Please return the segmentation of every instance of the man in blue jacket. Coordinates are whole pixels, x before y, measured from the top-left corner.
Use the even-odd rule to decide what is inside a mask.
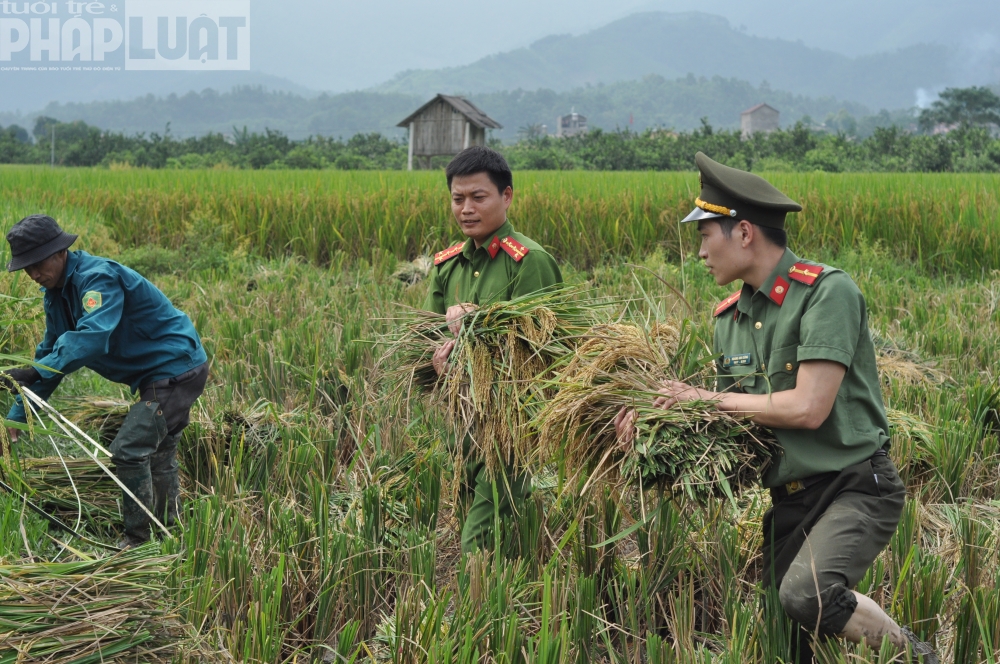
[[[0,377],[10,389],[15,382],[47,400],[64,376],[85,366],[111,381],[125,384],[140,395],[140,401],[132,406],[110,449],[119,480],[159,518],[169,526],[176,520],[179,494],[176,454],[177,443],[190,418],[190,407],[203,391],[208,373],[207,356],[190,318],[175,307],[160,290],[136,272],[113,261],[68,249],[78,237],[62,230],[53,218],[36,214],[19,221],[7,235],[13,257],[6,267],[10,273],[23,269],[44,291],[45,335],[35,352],[36,366],[11,370]],[[126,545],[132,546],[150,539],[150,516],[128,496],[123,494],[123,516]],[[18,423],[27,421],[22,399],[19,395],[7,418]],[[11,439],[16,441],[19,431],[10,429]]]

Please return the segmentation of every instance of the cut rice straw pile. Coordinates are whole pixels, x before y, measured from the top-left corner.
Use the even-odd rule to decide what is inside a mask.
[[[534,439],[527,425],[552,395],[548,377],[553,365],[566,362],[573,354],[580,338],[591,326],[600,307],[609,303],[587,299],[585,292],[577,287],[556,287],[481,308],[467,314],[450,359],[450,370],[440,378],[431,364],[434,351],[452,337],[444,316],[415,311],[406,319],[390,350],[412,382],[426,391],[431,391],[459,435],[469,434],[475,456],[482,460],[491,474],[505,467],[524,468],[536,454]]]
[[[621,482],[646,488],[659,487],[702,503],[713,497],[732,496],[737,489],[754,483],[770,462],[776,448],[772,433],[746,420],[718,411],[710,401],[687,401],[667,410],[652,407],[661,380],[674,376],[672,366],[680,342],[682,329],[678,325],[659,323],[645,329],[636,325],[621,324],[596,326],[557,380],[558,392],[541,413],[538,422],[542,455],[552,459],[562,455],[569,472],[589,472],[592,482]],[[621,408],[635,410],[637,436],[628,444],[618,440],[613,422]]]
[[[90,521],[91,526],[103,530],[113,525],[119,518],[118,502],[120,491],[114,482],[91,458],[46,457],[42,458],[25,458],[20,460],[19,468],[12,465],[4,468],[4,473],[15,487],[32,500],[61,519],[72,521],[78,517]]]
[[[171,557],[161,556],[156,544],[130,549],[111,558],[60,563],[38,563],[0,566],[0,664],[27,662],[106,662],[126,658],[130,661],[170,661],[171,653],[164,648],[181,636],[177,619],[162,609],[163,581],[170,568]]]

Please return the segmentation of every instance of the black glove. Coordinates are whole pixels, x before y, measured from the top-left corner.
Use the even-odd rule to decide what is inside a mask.
[[[21,368],[13,369],[0,373],[0,389],[10,392],[16,391],[13,385],[17,384],[21,387],[28,387],[41,380],[41,374],[33,367]]]

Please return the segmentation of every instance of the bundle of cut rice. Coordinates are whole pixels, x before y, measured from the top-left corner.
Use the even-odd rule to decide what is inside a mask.
[[[777,448],[772,433],[742,418],[718,411],[711,401],[687,401],[665,410],[652,406],[662,380],[675,376],[672,366],[681,336],[679,325],[659,323],[647,329],[634,325],[606,325],[595,327],[556,381],[559,390],[538,417],[541,455],[548,458],[562,457],[570,470],[589,472],[593,480],[639,482],[643,487],[660,486],[702,503],[711,496],[732,495],[737,488],[752,484],[769,464]],[[613,421],[622,408],[635,410],[637,436],[629,443],[618,440]]]
[[[32,500],[58,517],[71,523],[79,515],[100,530],[110,527],[119,520],[118,501],[122,491],[98,464],[89,458],[70,458],[46,457],[46,458],[22,458],[18,467],[10,466],[6,468],[9,479]]]
[[[157,545],[146,545],[105,559],[58,563],[35,563],[0,566],[0,662],[55,662],[170,661],[175,655],[170,644],[183,636],[178,618],[162,608],[164,581],[170,569],[171,558],[160,555]]]
[[[403,372],[416,385],[433,394],[457,432],[470,434],[474,451],[492,473],[505,466],[524,467],[536,450],[527,425],[553,393],[547,380],[554,365],[565,363],[575,350],[579,339],[591,326],[600,303],[587,299],[579,288],[557,287],[478,309],[467,314],[451,355],[448,372],[438,377],[432,363],[433,352],[452,337],[444,316],[418,311],[412,312],[391,344],[387,357],[397,357]]]

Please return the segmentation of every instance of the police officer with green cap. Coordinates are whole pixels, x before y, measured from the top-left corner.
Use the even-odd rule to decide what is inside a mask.
[[[23,271],[42,288],[46,325],[44,337],[35,350],[35,366],[7,371],[0,378],[6,389],[15,390],[14,383],[28,388],[42,399],[48,399],[65,376],[85,366],[112,381],[130,386],[141,398],[130,409],[110,449],[118,478],[147,509],[123,493],[124,546],[138,545],[151,537],[148,510],[169,527],[177,517],[179,494],[176,446],[190,418],[190,408],[204,389],[208,373],[207,356],[192,322],[155,286],[132,269],[83,251],[68,251],[78,236],[64,232],[53,218],[39,214],[20,220],[6,235],[13,256],[7,266],[9,272]],[[7,419],[23,423],[27,420],[22,398],[19,394]],[[12,428],[8,431],[15,442],[20,431]]]
[[[864,298],[850,276],[834,267],[800,259],[788,249],[784,225],[786,214],[802,207],[759,176],[717,163],[699,151],[695,159],[701,174],[701,192],[685,222],[697,222],[702,245],[699,254],[720,286],[739,280],[742,287],[715,307],[716,392],[667,380],[655,405],[666,408],[691,399],[716,400],[719,410],[747,416],[773,430],[782,450],[761,480],[772,496],[772,506],[763,517],[765,586],[777,586],[782,609],[801,626],[796,647],[800,662],[812,661],[810,638],[839,636],[879,648],[884,636],[902,651],[908,646],[926,662],[939,661],[931,648],[892,620],[872,599],[852,590],[895,532],[904,503],[905,489],[888,454],[889,431]],[[626,440],[634,436],[631,413],[622,411],[616,419],[618,434]]]
[[[515,230],[505,216],[513,198],[513,180],[511,170],[502,155],[487,147],[475,146],[463,151],[452,160],[446,170],[453,215],[466,240],[436,254],[428,280],[429,288],[424,308],[446,316],[453,334],[458,334],[464,316],[478,307],[508,300],[562,283],[561,273],[554,259],[540,245]],[[490,478],[483,462],[472,458],[467,464],[463,493],[472,499],[461,534],[462,552],[470,552],[490,546],[494,539],[493,525],[496,519],[506,521],[512,519],[530,494],[530,476],[508,469],[495,478]],[[434,367],[440,375],[448,370],[448,361],[456,341],[451,340],[438,349],[433,358]],[[469,449],[469,436],[482,435],[477,430],[466,433],[465,448]]]

